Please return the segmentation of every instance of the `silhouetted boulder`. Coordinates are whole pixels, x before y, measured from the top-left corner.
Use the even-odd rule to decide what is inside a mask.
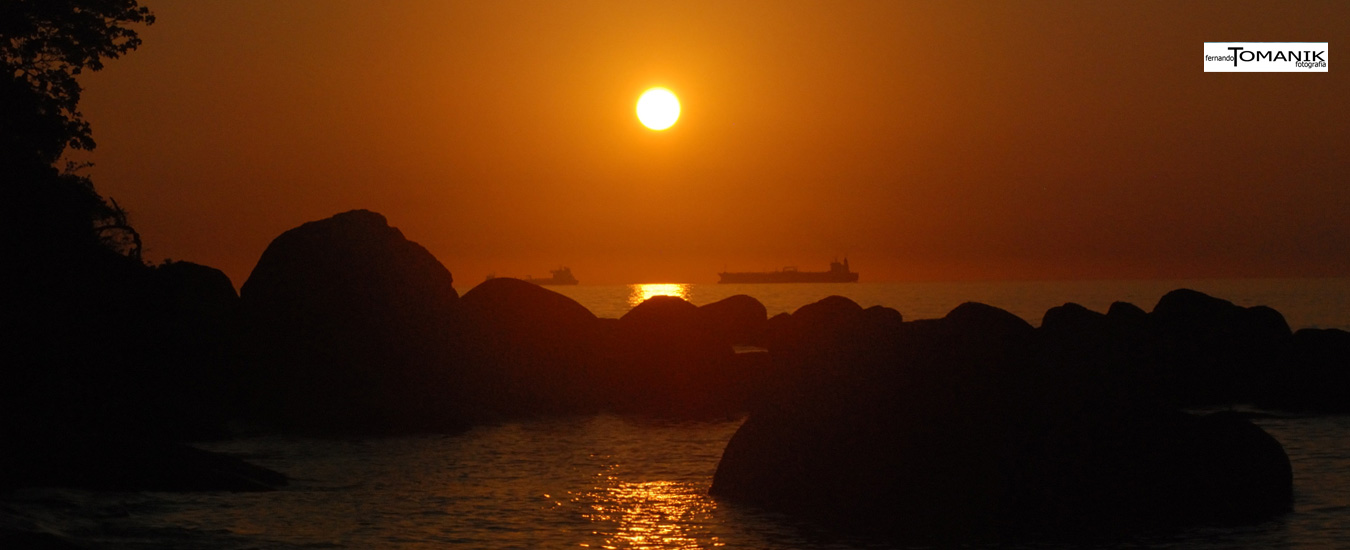
[[[1090,405],[1021,443],[1011,454],[1006,470],[1013,473],[1006,490],[1009,519],[1015,524],[1087,534],[1112,528],[1173,527],[1199,523],[1228,523],[1256,521],[1290,510],[1292,502],[1292,469],[1285,450],[1273,437],[1243,418],[1228,412],[1197,416],[1175,411],[1107,402]]]
[[[306,223],[277,237],[267,248],[242,288],[241,295],[251,312],[307,315],[312,311],[393,308],[415,312],[443,310],[452,307],[458,296],[450,272],[422,246],[407,239],[380,214],[366,210],[354,210],[322,220]],[[336,292],[347,292],[346,299],[339,302],[332,300]]]
[[[1122,357],[1121,350],[1115,349],[1120,340],[1120,331],[1118,319],[1088,309],[1076,303],[1067,303],[1046,311],[1042,318],[1042,323],[1038,330],[1045,343],[1045,361],[1058,368],[1067,371],[1075,369],[1089,369],[1093,371],[1102,371],[1111,368],[1113,361]]]
[[[1221,299],[1190,289],[1177,289],[1165,294],[1154,307],[1152,314],[1157,322],[1169,322],[1179,325],[1190,326],[1211,323],[1231,314],[1237,306],[1226,300]]]
[[[1108,317],[1112,318],[1124,323],[1134,323],[1141,324],[1147,322],[1148,314],[1143,309],[1131,303],[1118,301],[1111,304],[1107,312]]]
[[[727,345],[749,345],[761,341],[767,318],[767,310],[757,299],[746,295],[736,295],[705,305],[699,307],[701,322]]]
[[[744,384],[749,373],[738,371],[733,367],[734,355],[731,347],[704,322],[704,317],[697,307],[677,297],[659,296],[649,299],[630,310],[614,324],[615,331],[608,335],[606,370],[600,385],[608,395],[611,408],[623,412],[633,412],[663,416],[692,417],[728,415],[744,409],[746,400]]]
[[[465,293],[460,300],[461,332],[465,348],[464,373],[458,393],[467,406],[466,415],[526,416],[550,413],[573,413],[592,412],[600,408],[603,397],[596,386],[598,371],[600,322],[588,309],[567,297],[538,285],[511,278],[494,278],[482,283]]]
[[[414,429],[452,429],[461,423],[449,398],[455,360],[450,339],[458,296],[450,273],[428,251],[388,225],[383,215],[357,209],[284,232],[269,245],[241,290],[241,305],[246,325],[245,345],[257,374],[259,419],[277,428],[312,431],[398,431]]]
[[[797,322],[814,327],[830,327],[851,324],[863,310],[862,307],[852,300],[841,296],[830,296],[816,302],[799,307],[792,315]]]
[[[904,321],[903,315],[897,310],[888,307],[878,305],[864,309],[864,319],[870,323],[886,323],[898,325]]]
[[[135,375],[139,403],[146,408],[142,416],[156,418],[170,433],[186,437],[221,435],[225,423],[239,413],[244,382],[238,369],[236,348],[239,326],[239,298],[230,279],[218,269],[189,262],[178,261],[157,266],[148,274],[152,290],[149,305],[153,322],[146,332],[156,340],[149,344],[157,358],[144,363],[149,368]]]
[[[771,406],[784,400],[782,396],[796,393],[798,386],[817,384],[817,379],[838,376],[838,372],[846,368],[865,369],[865,365],[859,363],[855,358],[839,351],[845,348],[843,342],[867,337],[861,331],[866,316],[863,308],[848,298],[832,296],[813,303],[804,305],[792,313],[776,315],[766,323],[765,343],[772,361],[771,375],[758,386],[764,397],[755,401]]]
[[[676,296],[659,295],[645,300],[620,317],[620,325],[625,330],[644,333],[658,333],[671,330],[692,331],[703,333],[709,332],[709,328],[702,325],[698,307]]]
[[[1190,445],[1187,449],[1194,458],[1181,463],[1189,465],[1200,463],[1199,469],[1183,467],[1180,478],[1192,482],[1194,490],[1176,490],[1177,486],[1170,487],[1171,491],[1193,499],[1202,519],[1217,521],[1247,521],[1289,511],[1292,503],[1292,467],[1283,446],[1266,432],[1235,413],[1220,412],[1202,416],[1192,429],[1184,436]],[[1172,500],[1173,505],[1184,503]]]
[[[1065,330],[1075,330],[1086,329],[1090,331],[1099,331],[1108,324],[1108,316],[1088,309],[1077,303],[1067,303],[1061,306],[1051,308],[1043,315],[1041,329],[1050,331]]]
[[[1154,402],[1170,399],[1171,393],[1163,388],[1158,366],[1159,345],[1152,332],[1148,330],[1146,313],[1127,303],[1116,302],[1105,315],[1072,303],[1050,309],[1045,313],[1040,328],[1042,367],[1054,372],[1053,381],[1081,384],[1107,385],[1136,399]],[[1084,391],[1079,387],[1061,387],[1057,391]]]
[[[156,283],[167,300],[178,310],[196,314],[205,319],[221,318],[233,314],[238,304],[239,297],[227,275],[218,269],[186,261],[175,261],[158,266],[153,271]]]
[[[1030,359],[1035,347],[1035,329],[1026,321],[1002,309],[980,303],[968,302],[957,306],[942,319],[951,327],[949,331],[954,345],[959,346],[967,362],[973,360],[985,362],[990,366],[998,365],[1007,368],[1016,368]]]
[[[837,341],[853,333],[862,320],[863,308],[848,298],[837,296],[830,296],[819,301],[801,306],[788,317],[776,316],[769,328],[768,347],[772,350],[790,349],[803,351],[811,349],[825,349],[836,346]]]
[[[1164,295],[1149,316],[1149,323],[1159,341],[1162,372],[1179,405],[1198,406],[1249,403],[1259,398],[1266,385],[1281,377],[1287,368],[1288,353],[1292,332],[1280,313],[1267,307],[1244,308],[1193,290],[1179,289]]]

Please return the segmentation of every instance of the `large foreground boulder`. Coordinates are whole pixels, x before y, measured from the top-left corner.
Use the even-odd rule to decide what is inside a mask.
[[[774,401],[755,409],[727,446],[713,481],[712,494],[852,529],[888,530],[913,539],[1019,534],[1178,525],[1262,517],[1289,509],[1293,484],[1288,459],[1279,443],[1248,421],[1228,414],[1199,418],[1120,389],[1103,364],[1072,368],[1072,360],[1087,351],[1053,352],[1074,330],[1111,335],[1116,321],[1071,307],[1048,316],[1052,329],[1041,332],[1007,312],[981,304],[964,304],[942,319],[900,322],[892,315],[871,313],[837,297],[800,310],[783,322],[770,350],[779,372],[795,378]]]
[[[241,290],[241,307],[246,329],[244,343],[258,390],[255,406],[260,421],[274,428],[308,431],[387,431],[450,429],[461,423],[450,393],[455,356],[451,337],[458,298],[450,272],[423,247],[409,240],[378,213],[358,209],[302,225],[277,237],[268,247]]]

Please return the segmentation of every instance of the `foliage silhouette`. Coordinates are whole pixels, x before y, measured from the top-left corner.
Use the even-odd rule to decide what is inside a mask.
[[[24,145],[9,138],[25,135],[40,138],[30,142],[47,165],[55,162],[66,147],[89,150],[94,149],[90,126],[77,109],[82,90],[76,78],[85,70],[101,70],[105,59],[115,59],[137,48],[142,42],[133,24],[151,24],[156,20],[148,8],[139,6],[136,0],[10,0],[0,5],[0,60],[4,69],[0,89],[6,108],[5,148]]]
[[[79,163],[55,166],[67,149],[93,150],[92,130],[77,108],[82,90],[76,77],[136,48],[141,40],[131,25],[154,23],[153,15],[134,0],[4,0],[0,2],[0,249],[6,253],[0,274],[0,437],[8,446],[0,462],[0,488],[35,485],[134,490],[265,490],[285,482],[284,476],[224,456],[185,447],[174,439],[218,434],[237,394],[230,377],[230,350],[238,298],[228,278],[216,269],[178,261],[152,268],[141,261],[141,240],[119,203],[101,197]]]
[[[153,13],[133,0],[10,0],[0,4],[0,171],[8,176],[0,183],[4,209],[0,214],[7,246],[28,264],[53,261],[53,256],[98,253],[101,247],[140,261],[140,237],[128,222],[125,209],[100,197],[90,180],[78,172],[86,165],[68,164],[63,172],[53,166],[68,148],[91,150],[95,147],[90,126],[77,109],[82,90],[77,78],[85,71],[101,70],[106,59],[115,59],[139,47],[141,40],[133,25],[154,23]]]
[[[103,199],[83,171],[87,164],[67,163],[63,170],[55,165],[67,148],[93,149],[90,127],[77,110],[81,89],[76,77],[135,49],[141,42],[131,25],[151,23],[154,15],[133,0],[8,0],[0,4],[0,245],[6,253],[0,276],[5,281],[0,312],[0,344],[7,352],[0,370],[0,432],[25,434],[193,431],[189,402],[180,397],[191,392],[199,403],[212,401],[203,381],[218,374],[224,363],[220,343],[230,323],[230,306],[207,311],[193,305],[220,292],[234,296],[232,285],[214,269],[174,264],[153,268],[142,263],[140,237],[129,222],[127,212],[115,201]],[[207,410],[196,418],[215,417]]]
[[[6,248],[19,258],[10,264],[26,271],[40,264],[64,264],[76,257],[111,250],[140,261],[140,238],[128,221],[126,211],[115,202],[106,201],[95,190],[92,182],[78,171],[87,165],[68,164],[64,172],[53,167],[67,148],[91,150],[95,147],[90,126],[77,109],[82,90],[77,78],[82,72],[102,70],[105,60],[117,58],[137,48],[142,41],[132,25],[154,23],[153,13],[133,0],[11,0],[0,4],[0,171],[7,175],[0,183],[0,196],[4,205],[0,215]]]

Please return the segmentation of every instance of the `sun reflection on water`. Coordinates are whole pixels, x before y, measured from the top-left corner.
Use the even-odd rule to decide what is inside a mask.
[[[716,503],[694,487],[671,481],[628,482],[620,481],[609,487],[597,487],[587,518],[599,525],[596,534],[606,537],[599,548],[648,550],[689,549],[725,546],[715,537],[708,538],[706,533],[699,533],[695,527],[708,524]]]
[[[629,294],[628,303],[630,307],[635,307],[650,298],[657,296],[675,296],[690,302],[692,295],[692,284],[665,283],[663,284],[635,284],[629,285]]]

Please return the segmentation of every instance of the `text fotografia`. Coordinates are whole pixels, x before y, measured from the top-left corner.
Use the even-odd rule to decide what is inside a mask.
[[[1291,43],[1269,42],[1205,42],[1204,47],[1204,72],[1328,72],[1328,42],[1297,42]]]

